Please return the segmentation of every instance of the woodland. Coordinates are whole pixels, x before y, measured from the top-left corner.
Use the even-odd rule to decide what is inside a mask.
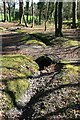
[[[35,0],[2,0],[0,3],[0,120],[79,120],[80,118],[80,60],[80,2],[77,0],[67,1],[57,1],[59,0],[53,1],[48,0],[43,1],[39,0],[37,3]]]

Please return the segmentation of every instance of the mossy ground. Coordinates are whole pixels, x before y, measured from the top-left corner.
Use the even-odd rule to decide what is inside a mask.
[[[18,101],[20,97],[29,86],[29,83],[27,81],[27,76],[28,76],[37,71],[38,70],[38,66],[33,60],[30,56],[20,55],[2,55],[4,56],[0,57],[0,60],[2,63],[1,67],[2,71],[2,82],[5,86],[5,89],[8,91],[10,91],[14,93],[16,101]],[[6,104],[8,109],[11,109],[12,105],[13,107],[12,99],[11,99],[9,94],[6,93],[5,96],[6,94]]]
[[[22,43],[25,43],[27,45],[35,45],[46,46],[46,44],[42,42],[40,41],[42,40],[35,39],[30,36],[31,35],[26,34],[26,36],[25,36],[21,39]]]
[[[65,44],[62,46],[69,47],[80,46],[80,42],[76,40],[69,40],[63,43]]]
[[[68,63],[65,63],[64,67],[63,65],[62,73],[60,77],[60,82],[63,84],[67,84],[72,83],[79,82],[79,75],[80,69],[80,65],[76,65]]]

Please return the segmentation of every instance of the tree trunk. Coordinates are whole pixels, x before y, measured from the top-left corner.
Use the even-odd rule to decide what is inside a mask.
[[[22,24],[23,11],[23,4],[23,0],[22,1],[20,0],[19,1],[19,18],[20,22],[18,23]]]
[[[23,15],[23,19],[26,27],[28,27],[26,22],[24,14]]]
[[[8,7],[9,15],[9,20],[11,23],[11,14],[10,3],[8,3]]]
[[[4,8],[4,23],[6,20],[6,4],[4,0],[3,4]]]
[[[76,28],[77,17],[77,0],[76,1],[76,2],[73,2],[72,11],[72,28]]]
[[[39,11],[39,25],[41,25],[41,8]]]
[[[62,33],[62,7],[63,3],[61,2],[56,2],[55,9],[55,35],[56,37],[63,36]]]
[[[58,2],[56,2],[55,7],[55,13],[54,17],[55,21],[55,36],[57,36],[58,29],[57,31],[58,28],[57,27],[57,13],[58,15],[57,11],[58,7]]]
[[[27,0],[26,4],[26,8],[27,14],[26,13],[27,19],[26,18],[27,22],[28,24],[28,20],[29,12],[28,14],[29,10],[29,0]]]
[[[62,33],[62,7],[63,3],[61,2],[59,2],[58,9],[58,36],[63,36]]]
[[[47,29],[47,20],[45,20],[45,32]]]
[[[34,5],[33,0],[32,1],[32,27],[31,25],[32,29],[34,26]]]
[[[15,20],[15,4],[14,2],[13,9],[13,20]]]

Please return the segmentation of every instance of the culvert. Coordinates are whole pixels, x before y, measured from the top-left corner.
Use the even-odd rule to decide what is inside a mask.
[[[43,70],[45,68],[43,67],[47,67],[50,66],[53,62],[53,60],[50,58],[46,56],[42,56],[38,58],[34,61],[39,65],[39,70]],[[55,63],[56,62],[54,62],[54,63]]]
[[[39,66],[39,70],[44,70],[45,68],[46,67],[51,66],[53,63],[53,67],[55,64],[55,72],[60,72],[63,67],[63,65],[60,61],[49,55],[50,56],[45,55],[38,57],[35,61]]]

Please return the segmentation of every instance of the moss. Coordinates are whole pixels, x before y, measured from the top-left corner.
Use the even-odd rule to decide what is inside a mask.
[[[31,38],[29,37],[31,36],[27,35],[25,36],[20,40],[24,41],[28,41],[27,40]]]
[[[73,65],[69,64],[68,64],[64,65],[64,66],[62,70],[63,72],[61,79],[60,80],[65,84],[70,84],[68,83],[75,81],[73,80],[78,80],[79,75],[78,77],[80,66]]]
[[[78,71],[79,67],[77,66],[72,65],[68,64],[67,65],[66,64],[64,68],[71,69],[72,69],[76,71]]]
[[[31,34],[31,36],[28,34],[27,34],[19,41],[27,45],[29,45],[33,44],[31,45],[36,44],[41,46],[45,46],[47,45],[40,40],[34,39],[34,38]]]
[[[6,93],[5,94],[6,99],[5,103],[7,108],[4,110],[10,110],[13,106],[14,108],[13,102],[10,96]]]
[[[10,81],[10,79],[7,83],[8,88],[11,92],[12,90],[15,95],[16,99],[17,102],[18,100],[22,94],[28,87],[29,85],[26,79],[22,80],[23,79],[17,79],[19,80]],[[13,87],[12,88],[12,86],[13,86]]]
[[[69,47],[72,46],[79,46],[80,44],[80,42],[76,40],[69,40],[65,42],[64,42],[63,46]]]
[[[8,91],[12,91],[14,93],[16,101],[18,101],[20,97],[25,91],[29,86],[29,83],[27,81],[27,76],[28,76],[37,71],[39,68],[36,62],[35,64],[35,61],[33,61],[32,57],[23,55],[3,55],[0,59],[0,60],[2,63],[1,68],[2,66],[2,80],[5,86],[5,87]],[[5,94],[7,99],[6,102],[6,104],[8,109],[12,109],[10,108],[13,107],[13,104],[9,95],[10,94],[5,93],[7,94]]]
[[[0,27],[1,32],[2,31],[5,31],[5,28],[4,27]]]
[[[46,44],[44,44],[44,43],[37,40],[30,40],[26,42],[27,45],[34,44],[41,45],[42,46],[46,46]]]
[[[68,73],[70,74],[78,75],[79,66],[76,66],[68,64],[63,67],[67,70],[66,71],[70,72]]]

